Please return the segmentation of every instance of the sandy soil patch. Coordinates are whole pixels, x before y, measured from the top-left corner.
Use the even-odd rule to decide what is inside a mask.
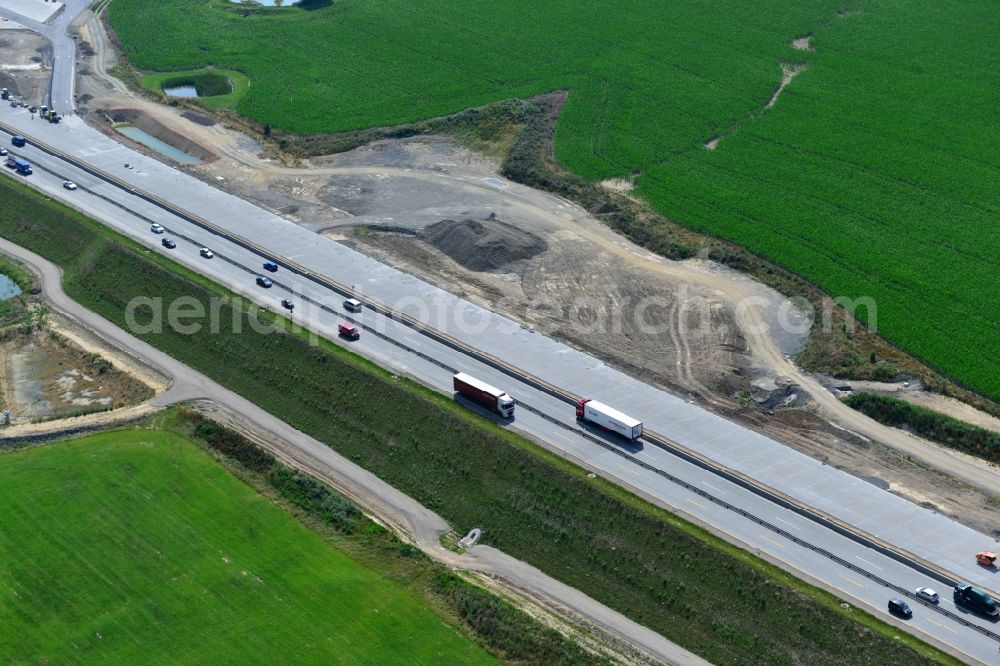
[[[606,179],[600,182],[601,187],[608,191],[620,194],[626,194],[632,191],[635,186],[631,180],[620,178],[612,178],[610,179]]]
[[[33,32],[22,28],[10,27],[0,33],[0,87],[6,87],[18,98],[30,104],[41,105],[48,89],[48,76],[51,65],[51,47],[44,38]],[[8,21],[7,26],[17,26]]]
[[[801,37],[797,38],[792,41],[792,47],[798,50],[809,51],[814,51],[811,45],[811,41],[812,35],[808,35]]]
[[[802,64],[788,65],[790,64],[781,64],[782,72],[782,78],[779,85],[765,106],[765,109],[769,109],[774,106],[778,98],[783,91],[797,75],[801,73],[807,67]]]

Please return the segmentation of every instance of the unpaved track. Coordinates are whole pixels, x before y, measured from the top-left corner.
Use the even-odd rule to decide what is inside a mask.
[[[16,258],[40,276],[43,296],[51,307],[101,338],[106,343],[127,351],[173,380],[171,387],[152,401],[153,405],[164,406],[190,400],[209,400],[223,412],[235,415],[273,436],[274,452],[295,466],[310,470],[359,503],[363,508],[411,539],[423,552],[451,567],[505,580],[528,596],[542,599],[548,607],[560,610],[665,663],[685,665],[706,666],[708,662],[670,642],[658,634],[543,573],[534,567],[487,546],[476,546],[461,555],[441,547],[440,534],[452,531],[446,521],[411,498],[313,438],[293,428],[249,401],[226,389],[172,357],[140,340],[69,298],[62,289],[60,268],[31,251],[0,238],[0,253]]]
[[[885,445],[930,467],[984,492],[996,495],[1000,486],[1000,467],[949,450],[900,430],[885,426],[843,404],[810,374],[800,369],[781,352],[761,311],[755,306],[742,306],[758,296],[757,286],[751,279],[713,272],[694,262],[669,261],[640,248],[595,220],[577,206],[517,183],[509,183],[505,188],[505,204],[525,217],[570,231],[621,260],[641,269],[684,283],[700,285],[716,291],[734,306],[745,342],[755,361],[778,376],[787,378],[809,392],[816,404],[818,413],[836,426]],[[389,176],[426,182],[445,187],[456,196],[485,191],[495,194],[496,189],[481,178],[451,174],[443,171],[373,166],[332,166],[286,167],[251,153],[241,145],[237,133],[218,124],[209,128],[182,119],[177,110],[136,96],[105,70],[106,58],[114,57],[99,21],[91,15],[82,29],[97,53],[90,60],[94,73],[121,97],[127,97],[129,104],[144,111],[166,125],[185,134],[215,153],[253,171],[262,178],[279,177]],[[676,325],[671,327],[670,336],[677,352],[677,377],[705,402],[719,406],[719,398],[698,381],[691,367],[692,355],[686,340],[682,309],[671,313]],[[560,210],[553,209],[554,202],[562,205]]]

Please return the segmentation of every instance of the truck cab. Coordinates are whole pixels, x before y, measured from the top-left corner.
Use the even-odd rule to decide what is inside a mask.
[[[8,156],[6,160],[6,166],[14,169],[19,173],[23,175],[31,175],[33,172],[29,163],[24,159],[12,156]]]
[[[991,597],[983,591],[964,583],[958,583],[954,589],[954,599],[957,604],[967,607],[992,619],[1000,617],[1000,605]]]

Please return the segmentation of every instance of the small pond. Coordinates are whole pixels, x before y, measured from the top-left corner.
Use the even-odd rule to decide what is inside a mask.
[[[198,157],[184,152],[157,138],[137,127],[130,125],[115,126],[115,130],[127,137],[178,162],[186,164],[195,164],[201,161]]]
[[[199,96],[196,87],[193,85],[179,85],[181,86],[165,87],[161,90],[167,95],[171,97],[191,98],[195,98]]]
[[[15,297],[23,292],[17,283],[16,283],[6,275],[0,274],[0,301]]]

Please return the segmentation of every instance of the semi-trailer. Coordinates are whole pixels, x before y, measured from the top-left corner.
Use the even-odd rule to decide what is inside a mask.
[[[467,398],[483,405],[498,413],[505,418],[511,417],[514,413],[515,403],[513,399],[503,391],[464,373],[458,373],[453,376],[453,385],[454,391]]]
[[[632,441],[636,440],[642,435],[643,429],[642,422],[604,404],[589,398],[582,398],[577,402],[576,411],[577,418],[591,423],[622,436]]]
[[[6,166],[14,169],[19,173],[23,175],[31,175],[33,172],[31,166],[26,160],[12,156],[8,156],[6,160]]]

